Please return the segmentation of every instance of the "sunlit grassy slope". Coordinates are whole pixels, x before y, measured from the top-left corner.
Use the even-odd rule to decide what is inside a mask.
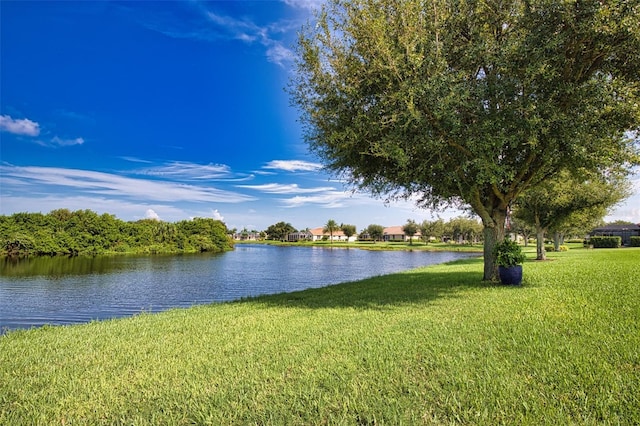
[[[51,327],[10,333],[0,338],[0,424],[330,424],[599,424],[640,424],[640,249],[583,250],[552,254],[548,262],[525,262],[525,282],[519,289],[481,283],[482,259],[474,259],[319,289],[161,313],[71,327]]]

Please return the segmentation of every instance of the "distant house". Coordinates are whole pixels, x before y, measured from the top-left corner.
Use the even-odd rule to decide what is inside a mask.
[[[363,230],[359,235],[358,233],[357,239],[360,240],[371,240],[371,236],[369,234],[366,230]]]
[[[410,239],[403,231],[402,226],[393,226],[384,228],[383,235],[383,240],[391,242],[397,241],[406,242]],[[422,237],[419,229],[416,234],[411,238],[413,240],[418,240]]]
[[[299,232],[295,232],[287,234],[287,240],[288,242],[309,241],[313,241],[313,235],[308,231],[297,231]]]
[[[316,228],[309,230],[313,236],[313,241],[330,240],[331,236],[329,232],[325,232],[323,227],[318,227],[320,228]],[[355,241],[355,235],[348,239],[342,230],[333,231],[332,241],[340,241],[344,242],[349,241]]]
[[[621,237],[622,245],[629,246],[630,242],[632,236],[640,236],[640,225],[636,224],[615,224],[596,228],[590,232],[589,236],[617,236]]]
[[[256,232],[241,232],[239,233],[234,233],[232,237],[233,237],[234,240],[243,241],[249,241],[260,240],[261,238],[260,233]]]
[[[325,232],[323,228],[319,227],[308,230],[291,233],[287,235],[287,241],[291,242],[302,241],[316,241],[329,240],[331,236],[329,232]],[[342,230],[336,230],[333,232],[332,241],[339,241],[343,242],[350,241],[355,241],[357,237],[353,236],[348,239]]]

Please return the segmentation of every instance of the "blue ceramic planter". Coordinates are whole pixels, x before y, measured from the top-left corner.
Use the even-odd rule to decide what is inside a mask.
[[[507,285],[520,285],[522,281],[522,265],[518,265],[509,267],[499,266],[499,274],[502,284]]]

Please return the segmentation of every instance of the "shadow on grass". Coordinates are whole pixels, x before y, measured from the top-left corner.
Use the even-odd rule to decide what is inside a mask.
[[[482,281],[482,270],[475,268],[458,268],[462,265],[475,265],[482,264],[482,258],[470,258],[456,261],[446,266],[451,266],[451,271],[442,272],[442,268],[429,268],[421,270],[374,277],[358,281],[338,284],[325,287],[258,297],[246,300],[282,307],[325,308],[347,308],[378,309],[398,305],[403,305],[429,302],[444,297],[453,297],[462,289],[487,287],[493,284]]]

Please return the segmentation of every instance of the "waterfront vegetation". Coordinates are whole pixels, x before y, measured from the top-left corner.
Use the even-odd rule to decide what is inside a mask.
[[[341,248],[353,248],[369,250],[399,250],[422,251],[449,251],[472,252],[482,253],[483,248],[482,244],[461,244],[449,242],[431,242],[427,244],[420,242],[413,242],[413,243],[401,241],[396,242],[386,241],[355,241],[351,242],[341,241],[302,241],[292,242],[268,240],[247,240],[245,241],[236,241],[235,244],[266,244],[280,246],[326,247],[334,249]]]
[[[0,424],[430,424],[640,424],[640,248],[572,250],[550,254],[547,262],[525,261],[523,287],[496,286],[481,281],[482,259],[476,258],[322,288],[170,311],[82,325],[11,331],[0,337]],[[528,259],[535,257],[529,248]]]
[[[228,236],[226,227],[222,222],[209,218],[197,218],[170,223],[152,219],[145,219],[133,222],[125,222],[108,213],[100,215],[90,210],[70,211],[66,209],[58,209],[45,214],[39,213],[18,213],[8,216],[0,214],[0,255],[24,256],[29,255],[90,255],[123,253],[142,254],[209,252],[223,252],[232,248],[233,243]]]

